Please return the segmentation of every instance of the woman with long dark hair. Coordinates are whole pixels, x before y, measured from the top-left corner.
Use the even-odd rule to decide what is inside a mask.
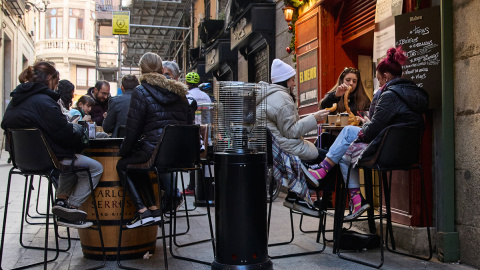
[[[60,94],[60,98],[58,101],[61,107],[62,111],[63,114],[69,116],[68,113],[73,102],[74,92],[75,88],[73,84],[70,81],[66,80],[60,80],[56,91]]]
[[[337,105],[337,109],[331,113],[333,114],[342,113],[346,111],[344,100],[345,94],[349,87],[351,87],[351,92],[348,97],[348,105],[353,114],[357,116],[357,111],[365,111],[369,109],[370,103],[370,99],[367,94],[364,88],[361,78],[360,71],[354,68],[345,68],[339,76],[336,85],[328,92],[322,100],[320,104],[320,108],[323,109],[331,107],[336,103]]]
[[[18,128],[37,128],[41,130],[53,151],[62,164],[69,166],[89,167],[94,187],[99,181],[104,169],[100,163],[83,155],[75,154],[75,150],[81,142],[81,137],[83,129],[80,125],[68,122],[63,114],[57,101],[61,98],[59,93],[53,91],[59,83],[59,73],[51,63],[42,61],[28,67],[19,75],[19,81],[21,82],[11,94],[12,98],[5,112],[1,126],[4,130]],[[76,174],[60,174],[55,204],[52,208],[53,214],[57,216],[59,225],[77,228],[85,228],[91,226],[92,222],[85,222],[87,213],[78,209],[87,199],[90,195],[90,186],[87,173],[83,172]]]

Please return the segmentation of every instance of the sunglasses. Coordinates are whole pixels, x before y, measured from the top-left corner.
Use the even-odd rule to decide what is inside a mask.
[[[345,68],[342,73],[342,76],[347,74],[350,73],[360,74],[360,71],[358,69],[349,67],[345,67]]]

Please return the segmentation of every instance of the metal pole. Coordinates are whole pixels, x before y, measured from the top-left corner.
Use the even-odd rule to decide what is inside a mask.
[[[454,101],[453,50],[453,9],[451,0],[441,0],[440,6],[441,18],[441,57],[442,61],[441,66],[442,93],[441,132],[442,139],[440,145],[442,150],[439,180],[438,183],[438,193],[436,197],[437,211],[438,235],[438,252],[439,260],[446,262],[455,262],[459,260],[459,234],[455,230],[455,147]]]
[[[117,80],[117,84],[119,83],[121,78],[122,62],[122,35],[118,35],[118,65]]]
[[[163,28],[167,29],[182,30],[190,30],[190,28],[186,27],[180,27],[170,26],[152,25],[144,25],[134,24],[130,24],[130,27],[137,27],[154,28]]]

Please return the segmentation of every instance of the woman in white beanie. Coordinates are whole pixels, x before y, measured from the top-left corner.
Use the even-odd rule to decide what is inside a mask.
[[[323,150],[317,148],[313,143],[304,139],[303,135],[313,130],[317,130],[317,123],[323,120],[330,112],[326,110],[320,110],[312,114],[301,119],[299,115],[295,96],[293,92],[296,85],[295,80],[296,70],[289,65],[278,59],[274,59],[271,69],[271,78],[272,84],[268,84],[266,96],[266,110],[267,126],[282,150],[292,155],[297,156],[302,160],[323,160],[324,154],[319,153]],[[319,187],[319,182],[306,177],[308,183],[315,187]],[[294,194],[289,193],[289,197]]]

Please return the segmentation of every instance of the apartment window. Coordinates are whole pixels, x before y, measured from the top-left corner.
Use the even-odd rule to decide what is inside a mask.
[[[69,38],[72,39],[83,39],[84,33],[84,10],[80,9],[69,9]]]
[[[47,39],[51,39],[62,38],[63,36],[63,10],[64,9],[61,8],[57,9],[47,9],[46,16],[46,37]]]
[[[94,86],[96,82],[95,79],[96,71],[94,67],[78,67],[77,65],[77,74],[77,78],[76,87],[79,89],[87,89],[90,87]]]

